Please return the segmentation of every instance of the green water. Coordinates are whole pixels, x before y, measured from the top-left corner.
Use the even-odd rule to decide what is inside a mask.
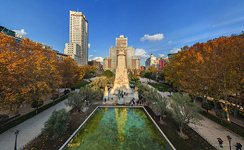
[[[85,126],[83,126],[76,136],[71,140],[66,148],[68,150],[121,150],[138,150],[142,149],[155,150],[170,148],[166,141],[155,126],[147,116],[142,108],[98,108],[97,110],[89,120]]]

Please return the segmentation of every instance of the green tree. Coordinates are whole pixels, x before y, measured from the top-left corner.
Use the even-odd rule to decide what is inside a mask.
[[[42,133],[46,135],[52,139],[56,139],[60,136],[64,134],[68,128],[69,122],[70,122],[70,118],[69,113],[64,109],[62,109],[58,111],[54,111],[50,117],[45,124],[43,130],[42,128]]]
[[[106,88],[104,87],[111,83],[113,82],[106,77],[104,76],[101,77],[98,77],[94,80],[91,82],[91,86],[94,87],[102,89]]]
[[[75,93],[71,96],[68,99],[67,105],[70,106],[75,109],[79,112],[81,112],[82,108],[84,108],[89,103],[91,103],[96,100],[100,100],[102,97],[102,91],[101,93],[100,89],[94,87],[86,86],[85,87],[81,87],[79,93]]]
[[[147,100],[151,100],[151,106],[154,111],[154,113],[155,111],[157,115],[158,114],[160,118],[160,122],[163,123],[163,121],[166,116],[166,112],[168,111],[167,107],[168,103],[168,101],[166,97],[161,97],[163,96],[159,93],[157,92],[159,91],[153,88],[150,88],[148,92],[147,93]]]
[[[80,93],[74,93],[70,96],[69,96],[67,104],[68,106],[72,106],[71,107],[79,112],[81,112],[81,111],[85,104],[85,99],[83,97],[79,97],[81,96]]]
[[[103,72],[103,76],[106,76],[108,78],[112,78],[114,75],[114,73],[112,72],[113,71],[107,70]]]
[[[199,121],[200,117],[198,113],[198,109],[195,104],[191,102],[191,98],[186,94],[174,93],[171,98],[172,100],[171,104],[173,117],[175,120],[176,121],[178,122],[179,126],[180,135],[183,137],[185,136],[183,132],[183,127],[188,124],[190,123],[197,124]]]

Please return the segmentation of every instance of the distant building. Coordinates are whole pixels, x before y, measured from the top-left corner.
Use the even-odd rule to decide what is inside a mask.
[[[150,66],[157,67],[158,61],[157,63],[157,59],[152,53],[148,59],[146,59],[145,64],[146,69],[148,69]]]
[[[128,45],[128,38],[126,38],[122,35],[121,34],[119,38],[116,38],[116,46],[109,49],[109,57],[104,58],[103,65],[103,69],[106,70],[110,70],[114,72],[117,66],[117,53],[118,49],[122,49],[121,48],[125,50],[126,60],[126,66],[128,70],[140,70],[140,58],[134,55],[134,48],[129,46]]]
[[[18,33],[17,35],[16,32],[5,27],[1,26],[0,27],[0,33],[2,33],[15,39],[17,41],[15,42],[19,42],[22,40],[20,39],[22,38],[18,37]]]
[[[58,52],[60,51],[54,50],[53,50],[56,54],[59,61],[62,61],[66,58],[71,56]]]
[[[13,31],[2,26],[0,26],[0,32],[5,34],[6,35],[14,37],[16,36],[16,33]]]
[[[145,64],[145,68],[148,69],[150,67],[154,67],[158,69],[158,70],[162,70],[166,65],[168,61],[168,58],[164,58],[158,57],[160,58],[155,57],[152,53],[148,59],[146,59]]]
[[[98,70],[102,70],[103,66],[102,63],[96,60],[90,60],[92,61],[88,61],[88,65],[93,66]]]
[[[37,45],[40,44],[43,49],[47,49],[48,50],[53,51],[57,54],[58,60],[63,60],[68,57],[69,57],[69,55],[63,54],[56,50],[53,50],[53,47],[39,42],[33,41],[31,42],[33,42]],[[16,39],[18,42],[25,38],[25,37],[19,35],[13,31],[2,26],[0,26],[0,32],[6,34],[4,35],[10,36]]]
[[[160,70],[161,70],[166,66],[168,62],[168,58],[157,58],[158,62],[157,68]]]
[[[64,53],[71,56],[79,65],[87,65],[88,63],[88,20],[87,22],[85,15],[81,13],[83,12],[70,11],[70,18],[69,39],[69,43],[66,43],[65,46]]]
[[[178,53],[172,53],[167,55],[169,56],[168,57],[169,59],[173,57],[172,56],[176,55]]]

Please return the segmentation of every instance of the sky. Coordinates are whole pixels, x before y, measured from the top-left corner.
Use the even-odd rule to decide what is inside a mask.
[[[88,21],[89,27],[89,59],[103,58],[109,56],[109,48],[115,45],[115,38],[121,35],[128,37],[129,45],[134,47],[136,55],[141,56],[142,60],[142,65],[147,57],[151,54],[158,56],[166,57],[170,53],[174,53],[180,50],[180,48],[186,45],[190,46],[198,42],[205,42],[211,39],[223,36],[227,36],[233,34],[238,34],[244,31],[244,0],[0,0],[0,25],[20,33],[26,37],[38,42],[46,44],[63,53],[65,43],[69,42],[69,10],[80,11],[84,13]]]

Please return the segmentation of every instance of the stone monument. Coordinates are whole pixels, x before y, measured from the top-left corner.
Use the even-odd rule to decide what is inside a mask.
[[[118,50],[118,64],[116,70],[114,85],[112,89],[111,90],[111,94],[117,94],[118,92],[118,90],[128,93],[131,93],[131,90],[129,86],[128,72],[127,71],[125,57],[125,51],[123,49],[119,49],[121,50]]]

